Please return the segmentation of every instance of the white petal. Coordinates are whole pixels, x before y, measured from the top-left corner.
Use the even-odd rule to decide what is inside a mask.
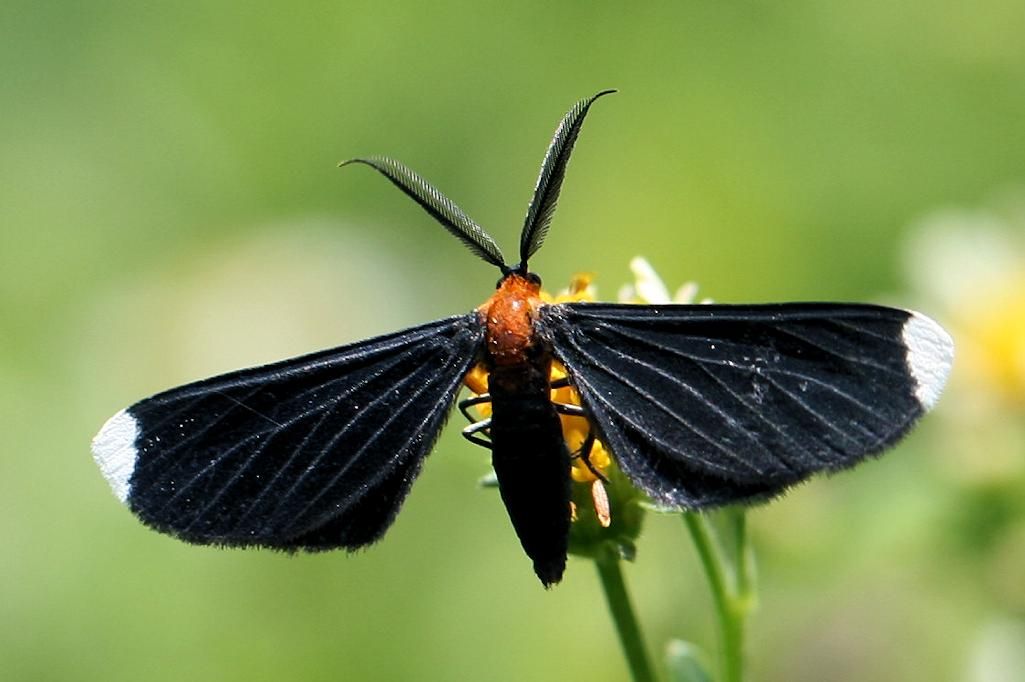
[[[650,304],[662,304],[671,302],[670,295],[665,285],[652,266],[644,258],[636,257],[630,261],[630,268],[635,277],[636,295],[644,302]]]

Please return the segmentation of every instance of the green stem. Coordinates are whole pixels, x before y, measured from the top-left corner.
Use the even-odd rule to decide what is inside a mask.
[[[731,547],[737,567],[731,567],[713,528],[706,517],[697,513],[686,513],[682,515],[697,550],[711,590],[720,632],[721,668],[720,675],[723,682],[742,682],[744,675],[744,638],[746,617],[753,603],[753,564],[746,538],[746,520],[743,510],[730,510]]]
[[[619,556],[614,551],[606,551],[594,559],[609,609],[611,614],[634,682],[654,682],[653,669],[650,662],[639,625],[631,604],[622,573]]]
[[[735,507],[727,510],[729,517],[733,534],[734,558],[736,565],[736,597],[745,617],[754,608],[756,596],[755,591],[756,587],[755,568],[753,550],[748,540],[746,529],[746,510]]]

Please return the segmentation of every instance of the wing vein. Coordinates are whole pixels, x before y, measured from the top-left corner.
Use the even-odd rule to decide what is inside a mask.
[[[386,431],[388,426],[417,399],[437,382],[421,382],[418,388],[397,408],[392,411],[388,419],[383,422],[370,438],[363,442],[344,465],[334,472],[331,478],[307,503],[292,519],[293,526],[332,488],[358,459],[361,454]],[[401,447],[397,448],[387,462],[388,467],[381,467],[381,473],[364,484],[370,488],[390,470],[393,462],[405,454],[409,444],[421,433],[424,422],[414,431],[414,435],[407,438]],[[447,377],[451,375],[452,366],[458,364],[461,358],[451,355],[443,366],[433,375],[437,377]],[[321,448],[317,461],[329,454],[341,436],[340,432]],[[283,498],[290,495],[298,485],[298,481]],[[418,375],[413,374],[402,386],[411,381]]]
[[[858,364],[877,369],[893,375],[902,376],[902,374],[890,367],[874,362],[867,358],[846,355],[838,351],[823,345],[819,342],[812,340],[792,329],[777,328],[778,332],[799,340],[825,353],[836,357],[845,362],[853,364]]]
[[[173,501],[210,470],[218,465],[239,449],[267,435],[266,441],[282,429],[289,428],[312,414],[324,411],[328,411],[351,394],[362,388],[376,377],[371,376],[353,385],[351,389],[329,400],[318,404],[311,409],[301,412],[282,423],[270,420],[280,428],[273,430],[258,430],[250,434],[214,458],[193,477],[178,489],[174,495],[166,501],[165,506]],[[162,455],[165,457],[174,451],[181,448],[183,444],[199,439],[214,428],[228,416],[229,410],[215,420]],[[255,390],[249,393],[245,400],[254,396],[266,387],[260,386]],[[317,387],[318,389],[340,380],[343,380],[347,377],[339,377]],[[382,369],[383,372],[398,362],[404,356],[397,356],[396,360]],[[232,399],[235,404],[242,405],[241,401]],[[237,479],[241,472],[237,472],[233,479]],[[217,395],[224,395],[221,391],[217,391]],[[259,414],[254,409],[250,411]]]
[[[781,368],[761,367],[760,376],[781,375],[815,384],[843,398],[880,421],[886,419],[870,407],[853,396],[834,385],[817,377],[800,372]],[[696,362],[729,367],[736,369],[738,364],[728,360],[722,360],[698,356],[675,348],[654,344],[649,340],[642,337],[627,333],[622,328],[603,325],[602,328],[609,332],[623,336],[632,340],[646,344],[651,348],[676,355]]]
[[[759,475],[763,473],[739,456],[680,416],[669,411],[654,397],[618,373],[604,372],[606,376],[631,389],[639,396],[669,416],[686,429],[712,445],[717,449]],[[647,437],[660,444],[668,451],[678,452],[683,457],[701,462],[711,468],[729,472],[728,468],[719,463],[683,452],[663,440],[632,418],[620,411],[615,410],[613,402],[608,400],[578,373],[574,379],[577,384],[586,384],[592,388],[588,393],[593,397],[598,399],[624,420]],[[586,358],[592,366],[602,369],[602,365],[573,340],[568,341],[574,346],[582,358]],[[614,349],[609,349],[621,357],[632,360]],[[668,374],[663,377],[672,379]]]
[[[692,359],[688,359],[696,368],[701,371],[730,395],[753,416],[764,424],[769,430],[773,431],[784,440],[789,443],[791,448],[804,453],[819,461],[823,461],[813,450],[806,447],[764,415],[764,411],[749,403],[740,393],[736,391],[720,377],[703,364]],[[784,461],[777,456],[776,456],[777,461]]]
[[[827,418],[814,409],[804,400],[784,387],[770,376],[765,375],[767,380],[775,387],[799,406],[806,412],[811,415],[830,430],[836,433],[860,448],[861,444],[851,435],[838,427],[833,420]],[[825,444],[839,454],[844,455],[844,451],[823,440]]]
[[[381,376],[412,353],[408,349],[393,358],[388,364],[377,367],[375,373],[354,384],[347,390],[289,419],[283,424],[274,423],[278,425],[278,430],[262,431],[251,434],[220,454],[196,474],[171,497],[165,503],[164,507],[170,504],[212,469],[256,440],[260,441],[256,448],[250,452],[229,478],[203,507],[186,529],[187,531],[218,503],[225,493],[244,477],[257,457],[261,454],[278,433],[295,425],[311,416],[320,415],[318,422],[307,434],[302,443],[294,449],[289,458],[277,471],[261,492],[251,503],[236,525],[238,527],[269,490],[280,476],[301,452],[303,447],[317,429],[346,398]],[[319,390],[345,379],[347,377],[337,377],[315,388]]]

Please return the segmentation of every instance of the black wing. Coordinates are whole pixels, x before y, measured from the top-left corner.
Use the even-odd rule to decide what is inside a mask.
[[[94,456],[117,494],[146,524],[191,542],[317,550],[338,547],[354,548],[376,541],[390,525],[437,436],[453,400],[482,343],[483,328],[476,312],[365,341],[257,368],[243,370],[173,389],[136,403],[110,419],[93,442]]]
[[[937,399],[952,361],[953,346],[949,337],[933,320],[909,311],[861,304],[687,305],[653,306],[574,303],[542,307],[537,326],[568,371],[595,426],[626,474],[658,503],[675,507],[698,508],[769,497],[817,472],[846,468],[896,442]]]

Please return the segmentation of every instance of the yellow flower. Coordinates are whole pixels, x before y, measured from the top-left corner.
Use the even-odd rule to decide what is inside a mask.
[[[953,320],[954,328],[960,331],[962,372],[977,381],[986,384],[1006,405],[1019,409],[1025,407],[1025,262],[1019,272],[1007,273],[1007,277],[984,298],[976,299],[973,304],[959,311]]]
[[[946,418],[938,423],[948,432],[935,445],[950,472],[963,482],[981,486],[1020,486],[1025,480],[1025,419],[1025,301],[1025,194],[1007,195],[977,210],[949,209],[936,212],[922,220],[912,234],[907,247],[907,267],[912,283],[923,299],[921,306],[943,319],[958,345],[958,361],[954,366],[950,383],[950,397],[936,410]],[[965,457],[965,453],[982,453],[986,456]]]
[[[951,517],[939,523],[949,529],[944,537],[959,539],[966,549],[965,557],[980,564],[972,573],[991,594],[992,606],[1000,612],[1015,613],[1025,610],[1025,592],[1021,578],[1025,571],[1025,519],[1022,502],[1025,498],[1025,190],[1000,195],[978,209],[948,209],[931,214],[920,222],[907,245],[907,267],[915,288],[923,298],[922,308],[938,314],[957,341],[958,359],[953,368],[948,395],[938,409],[934,427],[941,430],[931,443],[932,456],[952,482]]]
[[[482,365],[477,363],[464,378],[464,385],[476,396],[484,394],[488,392],[488,370]],[[487,402],[474,405],[474,409],[481,419],[485,419],[491,416],[491,404]]]
[[[548,292],[543,290],[540,295],[543,301],[547,303],[557,303],[587,301],[592,302],[596,300],[595,288],[591,285],[594,279],[594,273],[585,272],[587,273],[576,273],[571,279],[569,286],[553,296]]]
[[[947,317],[958,346],[959,356],[951,383],[979,395],[996,408],[1025,409],[1025,238],[1025,204],[1016,205],[975,211],[949,210],[938,212],[921,221],[908,249],[909,269],[917,289],[930,299],[928,305],[937,307]]]

